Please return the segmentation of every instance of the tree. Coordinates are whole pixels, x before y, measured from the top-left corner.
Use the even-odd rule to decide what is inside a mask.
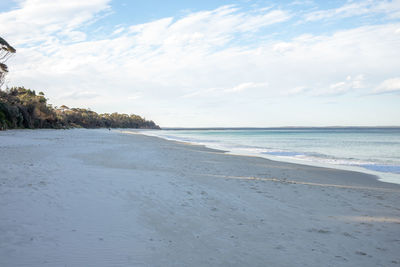
[[[16,51],[11,45],[9,45],[7,41],[5,41],[1,36],[0,38],[0,88],[4,83],[6,74],[8,73],[8,66],[5,64],[7,61]]]

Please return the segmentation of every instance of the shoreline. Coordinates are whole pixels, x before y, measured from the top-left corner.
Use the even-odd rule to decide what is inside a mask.
[[[279,162],[262,158],[226,154],[203,146],[178,143],[140,134],[124,134],[117,131],[75,129],[66,131],[51,130],[11,131],[0,133],[0,224],[0,265],[9,266],[190,266],[289,266],[293,265],[312,266],[398,266],[400,245],[400,186],[381,182],[368,174]]]
[[[249,154],[241,153],[233,151],[229,151],[218,148],[212,147],[202,144],[165,138],[160,136],[143,134],[143,132],[139,131],[132,132],[128,131],[121,131],[121,133],[126,134],[138,134],[153,138],[161,139],[162,140],[188,146],[197,146],[204,149],[208,149],[222,155],[229,155],[237,157],[254,158],[262,160],[266,160],[278,164],[282,164],[282,166],[286,164],[291,165],[303,168],[311,167],[309,168],[314,169],[319,169],[324,170],[355,173],[359,176],[364,176],[365,181],[359,180],[357,182],[364,185],[368,185],[369,184],[367,180],[371,181],[378,182],[377,185],[381,184],[385,184],[390,187],[392,186],[400,190],[400,184],[393,182],[387,181],[383,181],[381,177],[378,176],[377,172],[367,170],[363,171],[363,169],[355,166],[346,168],[347,167],[342,165],[326,164],[312,164],[314,163],[307,164],[299,160],[298,162],[289,160],[281,159],[277,157],[263,156],[255,153],[253,154]],[[334,181],[329,185],[336,186],[346,186],[345,181],[341,180],[342,181],[337,181],[337,185]],[[258,177],[247,177],[252,178],[262,180],[262,178]],[[278,179],[270,178],[270,180],[280,180]],[[294,183],[297,181],[286,181]],[[354,181],[350,181],[351,185]],[[372,187],[364,187],[369,189]],[[311,185],[314,183],[310,183]]]
[[[400,174],[393,173],[389,172],[381,172],[368,169],[361,166],[352,165],[336,164],[331,163],[314,161],[310,160],[298,159],[286,157],[275,156],[273,155],[254,152],[245,151],[237,149],[229,150],[217,145],[210,143],[198,143],[191,141],[184,141],[172,138],[172,137],[159,136],[154,134],[150,134],[146,133],[146,130],[140,129],[131,129],[122,132],[130,133],[134,131],[135,132],[149,136],[156,137],[166,140],[171,141],[180,142],[186,144],[199,145],[204,146],[208,148],[222,151],[226,154],[236,155],[243,156],[258,157],[274,161],[303,165],[307,166],[324,168],[333,169],[363,173],[369,175],[375,176],[378,181],[385,183],[400,185]],[[349,129],[358,128],[356,127],[349,127]],[[262,129],[274,129],[272,128],[259,128]],[[276,128],[279,129],[291,129],[289,128]],[[382,127],[376,127],[371,129],[380,128],[384,128]],[[310,129],[312,128],[305,127],[305,129]],[[323,129],[330,128],[328,127],[323,127]],[[399,127],[391,127],[396,129]],[[236,129],[234,128],[227,128],[230,129]],[[342,129],[341,127],[338,128]]]

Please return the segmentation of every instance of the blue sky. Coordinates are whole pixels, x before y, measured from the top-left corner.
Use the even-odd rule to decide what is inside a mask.
[[[118,112],[139,114],[155,121],[163,127],[253,126],[258,127],[291,126],[355,126],[400,125],[400,1],[314,1],[310,0],[278,1],[183,1],[37,0],[4,1],[0,3],[0,35],[17,48],[17,53],[8,63],[10,71],[6,85],[11,86],[19,85],[45,92],[54,106],[86,107],[99,112]]]

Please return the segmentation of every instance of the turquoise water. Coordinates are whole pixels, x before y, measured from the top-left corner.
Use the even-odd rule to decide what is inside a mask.
[[[234,153],[261,156],[268,158],[303,163],[310,165],[344,167],[356,167],[360,170],[379,175],[383,180],[388,179],[392,182],[400,183],[400,128],[296,128],[280,129],[240,129],[208,130],[172,130],[148,131],[147,134],[158,136],[167,139],[205,145],[212,148],[217,148]]]

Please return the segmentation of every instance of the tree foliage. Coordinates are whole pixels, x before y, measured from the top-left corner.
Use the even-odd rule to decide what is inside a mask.
[[[11,46],[7,41],[0,37],[0,89],[2,85],[3,85],[5,77],[8,72],[8,66],[5,64],[8,59],[16,52],[16,49]]]
[[[137,115],[133,115],[115,113],[109,114],[99,114],[88,109],[78,108],[69,108],[63,105],[59,108],[54,108],[48,103],[43,92],[36,94],[35,90],[26,89],[23,87],[14,87],[5,91],[0,91],[0,129],[31,128],[68,128],[73,127],[96,128],[104,127],[111,128],[137,128],[160,129],[153,121],[149,121]]]

